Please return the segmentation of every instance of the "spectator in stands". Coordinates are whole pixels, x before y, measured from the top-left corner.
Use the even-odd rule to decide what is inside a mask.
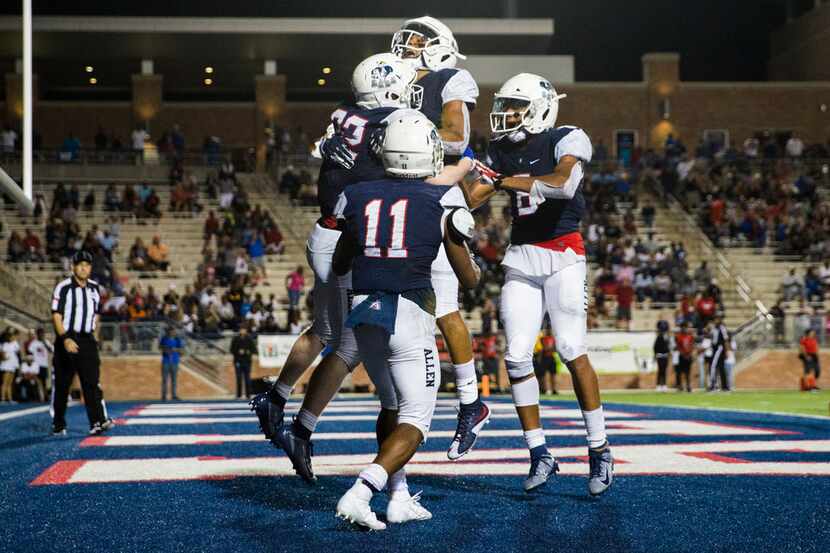
[[[143,160],[145,144],[149,139],[150,137],[146,130],[142,126],[138,125],[133,131],[131,135],[131,144],[133,152],[135,152],[139,160]]]
[[[0,133],[0,147],[4,154],[10,154],[15,151],[17,139],[17,134],[9,124],[5,124],[2,133]]]
[[[794,132],[788,140],[785,147],[786,152],[788,157],[795,159],[800,159],[804,152],[805,147],[804,143],[800,137]]]
[[[15,373],[19,366],[19,353],[20,347],[17,339],[18,335],[18,331],[12,327],[7,327],[0,337],[0,374],[2,374],[2,384],[0,388],[0,403],[5,401],[12,402],[13,400],[12,392]]]
[[[150,264],[150,268],[164,271],[168,271],[169,263],[168,259],[169,251],[168,246],[161,241],[160,236],[155,235],[150,246],[147,249],[147,254]]]
[[[220,228],[221,225],[213,210],[210,210],[203,226],[203,249],[208,249],[211,239],[215,236],[218,240]]]
[[[93,211],[95,207],[96,200],[94,187],[90,186],[87,193],[84,197],[83,202],[83,207],[84,211]]]
[[[235,260],[234,277],[236,279],[240,279],[242,283],[247,283],[249,275],[250,267],[249,269],[248,257],[243,249],[239,249]]]
[[[236,398],[242,398],[244,388],[244,397],[250,397],[251,391],[251,382],[250,377],[252,356],[257,354],[256,344],[253,338],[249,335],[247,325],[243,324],[239,330],[239,334],[233,338],[230,346],[230,350],[233,356],[236,379]]]
[[[635,290],[631,285],[630,279],[625,278],[618,286],[616,290],[617,302],[617,327],[629,331],[632,317],[632,313],[631,309],[635,294]]]
[[[646,202],[641,209],[641,216],[645,226],[649,229],[653,228],[654,221],[656,214],[656,210],[651,202]]]
[[[712,274],[708,266],[707,261],[703,260],[701,264],[695,271],[693,279],[699,288],[704,288],[708,286],[711,282],[712,278]]]
[[[69,192],[69,200],[72,207],[76,210],[80,209],[81,203],[81,194],[80,189],[78,183],[73,183]]]
[[[784,299],[784,301],[789,301],[798,298],[802,296],[802,284],[795,273],[795,269],[791,268],[788,273],[781,282],[780,289]]]
[[[286,287],[289,299],[289,310],[294,311],[298,308],[300,299],[305,286],[304,269],[302,266],[297,266],[296,270],[289,274],[286,278]]]
[[[695,303],[698,328],[709,324],[715,317],[717,310],[717,303],[714,297],[710,295],[711,290],[707,289],[706,293],[699,293]]]
[[[804,279],[804,294],[807,301],[811,302],[815,301],[820,302],[824,300],[824,290],[823,285],[814,267],[808,267]]]
[[[298,335],[302,332],[303,328],[300,318],[300,314],[298,309],[289,309],[287,323],[287,327],[286,331],[290,334],[294,335]]]
[[[180,357],[183,350],[183,344],[181,339],[176,334],[176,329],[172,326],[167,326],[166,335],[162,337],[159,343],[159,347],[162,351],[162,369],[161,400],[166,402],[168,381],[170,382],[171,396],[172,400],[178,401],[180,399],[177,394],[177,375],[179,367]]]
[[[75,161],[79,159],[81,144],[78,138],[77,139],[71,131],[63,141],[60,152],[60,157],[61,161]]]
[[[140,237],[136,237],[135,241],[129,252],[128,261],[130,269],[139,271],[147,269],[149,264],[148,251]]]
[[[32,232],[32,230],[27,228],[25,232],[25,236],[23,239],[23,244],[25,248],[25,260],[30,261],[41,262],[45,260],[45,252],[38,236]]]
[[[769,314],[773,317],[773,325],[775,336],[775,342],[778,344],[783,344],[787,341],[785,340],[786,328],[786,313],[783,308],[781,299],[779,299],[773,307],[769,310]]]
[[[272,222],[266,227],[266,229],[263,236],[265,241],[266,251],[269,254],[282,254],[284,251],[283,237],[276,223]]]
[[[655,301],[659,303],[672,303],[675,301],[673,285],[672,281],[666,271],[661,271],[654,279],[654,287]]]
[[[143,203],[143,209],[146,214],[158,220],[163,216],[160,210],[160,199],[154,189],[150,188],[149,193]]]
[[[122,193],[121,206],[121,211],[131,213],[136,216],[139,216],[141,203],[138,195],[132,185],[126,185]]]
[[[13,263],[25,261],[26,257],[26,248],[22,238],[17,231],[13,231],[9,238],[7,248],[7,258],[9,262]]]
[[[300,182],[298,177],[294,171],[294,167],[290,164],[286,169],[281,178],[279,188],[279,193],[287,193],[292,199],[296,199],[300,186]]]
[[[247,245],[248,255],[250,256],[251,262],[258,272],[262,279],[267,279],[267,272],[265,260],[265,244],[261,232],[257,232]],[[267,281],[265,284],[268,285]]]

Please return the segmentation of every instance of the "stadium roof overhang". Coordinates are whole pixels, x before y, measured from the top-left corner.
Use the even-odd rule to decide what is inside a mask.
[[[403,20],[396,18],[274,18],[176,17],[91,17],[46,16],[34,18],[33,52],[35,69],[45,90],[82,90],[88,85],[85,65],[95,66],[99,89],[129,89],[131,75],[139,72],[141,59],[153,59],[156,73],[164,75],[165,90],[201,90],[204,66],[214,67],[214,89],[253,91],[253,75],[263,73],[263,60],[274,59],[278,64],[278,72],[287,75],[290,92],[316,88],[322,67],[332,67],[326,85],[329,90],[347,89],[352,67],[364,57],[388,49],[391,37]],[[500,19],[460,18],[443,20],[454,31],[462,52],[469,55],[549,54],[554,33],[554,21],[550,19]],[[21,18],[0,16],[0,71],[13,71],[15,59],[21,57]]]

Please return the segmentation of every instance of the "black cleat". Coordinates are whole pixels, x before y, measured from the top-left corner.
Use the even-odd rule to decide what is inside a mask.
[[[313,473],[311,462],[311,457],[313,454],[313,445],[311,441],[300,438],[293,431],[292,425],[283,425],[278,431],[272,443],[284,450],[291,461],[295,472],[307,482],[313,483],[317,480]]]
[[[283,426],[284,420],[284,409],[271,401],[269,392],[258,394],[248,403],[252,411],[255,412],[259,420],[260,428],[266,439],[273,441],[279,430]]]

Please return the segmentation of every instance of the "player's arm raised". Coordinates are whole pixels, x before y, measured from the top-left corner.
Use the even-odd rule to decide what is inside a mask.
[[[471,257],[466,241],[471,238],[475,223],[471,213],[467,210],[462,208],[455,208],[445,219],[444,237],[443,241],[448,259],[461,285],[468,289],[476,287],[480,277],[480,270]]]
[[[443,104],[439,134],[445,146],[445,152],[450,154],[461,155],[469,143],[470,130],[469,121],[469,112],[464,100],[452,100]]]

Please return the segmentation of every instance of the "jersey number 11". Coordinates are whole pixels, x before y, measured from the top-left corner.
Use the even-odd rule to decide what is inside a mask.
[[[364,215],[366,226],[364,253],[366,257],[406,258],[408,254],[405,244],[406,226],[408,199],[401,199],[393,203],[388,210],[388,216],[391,220],[391,238],[389,247],[379,247],[377,241],[383,203],[383,199],[374,199],[365,204]]]

